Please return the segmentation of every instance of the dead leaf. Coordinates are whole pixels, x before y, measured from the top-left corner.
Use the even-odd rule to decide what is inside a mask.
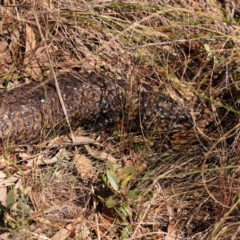
[[[91,162],[85,155],[75,154],[74,157],[74,163],[75,167],[82,178],[89,178],[93,175],[94,171],[94,169],[91,164]]]
[[[79,136],[75,136],[75,142],[73,143],[68,139],[70,138],[65,138],[64,140],[64,144],[62,145],[84,145],[91,144],[100,145],[100,143],[98,141],[88,137]]]
[[[40,47],[32,54],[34,55],[29,55],[24,59],[24,63],[26,67],[25,69],[25,73],[35,79],[39,79],[42,75],[42,68],[47,65],[47,55],[45,51],[44,47]]]
[[[110,209],[106,207],[105,206],[104,213],[101,215],[99,215],[99,230],[104,234],[108,234],[108,237],[114,230],[114,228],[112,228],[114,223],[113,210],[114,209]]]
[[[90,147],[88,146],[90,145],[85,145],[85,147],[89,154],[93,157],[100,160],[109,161],[113,163],[117,163],[118,161],[118,160],[109,154],[105,153],[105,152],[93,149]]]
[[[175,220],[173,219],[169,221],[168,230],[167,228],[168,235],[165,236],[165,240],[180,240],[179,236],[180,237],[178,229],[175,224]]]
[[[10,36],[11,42],[9,46],[10,51],[15,55],[15,53],[19,52],[18,51],[19,46],[19,42],[20,34],[18,29],[14,29]]]
[[[60,230],[50,239],[53,240],[64,240],[68,238],[71,232],[68,230],[64,228]]]
[[[0,54],[4,53],[5,50],[8,45],[9,44],[5,41],[0,41]]]
[[[75,226],[75,234],[76,234],[75,238],[78,239],[90,240],[92,239],[91,236],[91,231],[90,227],[89,227],[84,219],[80,222],[80,223]]]
[[[36,161],[37,165],[39,165],[52,164],[57,162],[65,156],[67,155],[67,151],[64,149],[60,149],[57,153],[56,155],[51,158],[47,158],[45,154],[41,154],[36,157]]]
[[[4,206],[6,206],[7,192],[7,187],[5,186],[6,187],[1,187],[0,190],[0,203]],[[0,171],[0,179],[2,179],[6,178],[6,174],[2,171]]]
[[[25,52],[26,50],[25,54],[27,55],[29,54],[35,49],[36,45],[36,40],[35,35],[31,27],[27,24],[25,24],[26,30],[26,41]]]
[[[48,219],[40,217],[35,217],[34,220],[42,224],[43,225],[47,225],[45,226],[53,228],[55,229],[59,229],[61,225],[60,225],[57,223],[52,222]]]
[[[24,152],[20,152],[18,155],[22,160],[26,160],[32,157],[29,153]],[[18,150],[20,151],[22,150],[20,149]],[[15,149],[17,150],[19,149]]]
[[[3,154],[0,154],[0,168],[1,170],[6,168],[7,165],[5,157]]]
[[[12,58],[10,50],[7,48],[8,44],[6,41],[0,41],[0,67],[1,75],[6,73],[8,70],[10,66],[8,65],[12,63]]]

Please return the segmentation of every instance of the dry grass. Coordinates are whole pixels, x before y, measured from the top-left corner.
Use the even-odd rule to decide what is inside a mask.
[[[75,70],[81,72],[95,71],[128,81],[141,81],[148,82],[167,93],[190,111],[194,119],[195,133],[198,137],[198,142],[186,144],[187,136],[180,136],[175,140],[176,148],[167,147],[167,135],[161,136],[156,132],[148,132],[140,134],[127,132],[120,128],[109,132],[91,133],[80,131],[78,142],[84,141],[84,145],[73,146],[60,139],[57,144],[50,143],[11,149],[4,148],[3,173],[9,177],[20,173],[20,177],[9,183],[7,202],[2,215],[2,239],[163,239],[239,239],[240,232],[239,205],[240,176],[239,169],[239,44],[239,18],[236,14],[230,22],[226,17],[220,3],[201,0],[195,1],[121,1],[80,1],[76,0],[48,1],[36,1],[33,6],[29,1],[12,3],[7,7],[1,6],[1,39],[0,44],[2,89],[12,88],[24,82],[39,81],[50,74],[50,68],[57,72],[64,70]],[[174,238],[168,234],[179,236]]]

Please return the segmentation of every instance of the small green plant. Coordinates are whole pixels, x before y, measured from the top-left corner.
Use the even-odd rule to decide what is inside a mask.
[[[18,187],[20,188],[14,188],[8,193],[6,201],[6,209],[8,213],[7,215],[6,213],[5,223],[13,229],[19,229],[23,228],[28,225],[29,219],[29,214],[31,210],[30,206],[28,205],[29,199],[28,197],[30,192],[30,188],[25,188],[22,186]]]
[[[131,227],[132,217],[132,211],[130,205],[132,201],[138,198],[136,191],[130,190],[130,182],[134,177],[136,173],[136,167],[134,166],[127,167],[120,170],[120,165],[109,162],[106,163],[108,168],[106,172],[102,176],[103,183],[103,187],[108,193],[108,197],[97,196],[100,200],[105,206],[113,211],[115,215],[120,221],[124,223],[125,227],[121,231],[121,239],[124,239],[129,236],[132,226]]]

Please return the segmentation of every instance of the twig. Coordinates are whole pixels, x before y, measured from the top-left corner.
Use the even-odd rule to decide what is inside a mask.
[[[123,47],[125,48],[133,50],[137,49],[142,48],[153,46],[157,46],[170,45],[176,43],[183,43],[193,41],[204,41],[202,40],[209,41],[213,41],[218,39],[215,38],[198,38],[194,39],[181,39],[168,41],[162,42],[151,43],[137,46],[133,47]]]
[[[57,92],[59,99],[64,115],[65,116],[68,127],[69,127],[72,140],[74,143],[76,142],[75,137],[70,124],[69,117],[68,119],[66,108],[63,100],[62,97],[59,85],[57,79],[56,74],[53,67],[51,63],[51,59],[48,51],[46,45],[46,41],[43,41],[44,45],[44,48],[48,58],[50,64],[50,68],[54,78],[55,82],[55,84]],[[34,8],[33,7],[33,12],[38,28],[40,34],[42,39],[45,40],[45,38],[42,32],[41,27],[38,20],[36,13]]]

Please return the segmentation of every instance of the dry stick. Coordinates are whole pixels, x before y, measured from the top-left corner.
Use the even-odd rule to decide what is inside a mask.
[[[65,118],[68,126],[69,127],[72,140],[75,144],[76,141],[75,136],[72,130],[69,119],[67,115],[66,107],[65,106],[59,86],[57,79],[56,74],[54,70],[52,65],[50,56],[46,46],[46,43],[45,38],[43,34],[34,8],[32,8],[34,16],[35,19],[37,24],[40,35],[43,40],[44,48],[48,58],[50,64],[50,68],[54,78],[55,82],[55,84],[57,92],[62,109],[64,113]]]
[[[177,43],[184,43],[194,41],[201,41],[205,40],[212,41],[218,40],[218,38],[211,38],[201,37],[197,37],[199,38],[187,39],[180,39],[168,41],[162,42],[150,43],[142,45],[140,45],[133,47],[125,47],[123,48],[134,50],[147,47],[154,46],[162,46],[169,45]]]
[[[95,214],[96,228],[97,228],[96,231],[97,236],[98,240],[99,240],[101,239],[99,226],[98,215],[96,210],[97,208],[96,202],[94,199],[93,203],[93,207],[95,211],[95,212],[94,216]],[[92,184],[91,185],[91,192],[94,196],[95,195],[94,188]]]

